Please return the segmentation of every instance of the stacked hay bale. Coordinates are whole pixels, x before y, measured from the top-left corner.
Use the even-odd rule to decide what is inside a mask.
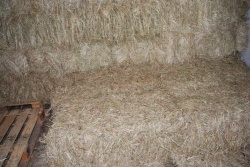
[[[159,167],[248,167],[247,159],[250,155],[245,148],[250,142],[250,114],[249,109],[250,77],[246,77],[247,67],[243,66],[241,61],[222,60],[198,61],[192,63],[175,65],[171,67],[143,65],[115,67],[76,74],[66,76],[56,90],[52,102],[54,112],[53,125],[44,139],[46,146],[46,151],[43,156],[47,165],[55,167],[60,166],[95,166],[108,167],[112,166],[123,167],[142,167],[146,166]]]
[[[44,73],[49,76],[56,77],[69,73],[111,65],[115,63],[139,63],[148,62],[168,64],[188,61],[194,59],[195,56],[204,57],[216,57],[228,55],[236,51],[240,51],[245,48],[246,42],[242,42],[246,36],[245,22],[240,18],[245,14],[246,8],[245,0],[216,0],[212,2],[208,0],[181,1],[145,0],[134,1],[128,0],[73,0],[69,1],[65,0],[56,1],[50,0],[43,0],[31,1],[4,0],[0,2],[0,51],[0,60],[1,66],[0,71],[1,77],[12,79],[14,83],[20,84],[15,77],[22,78],[30,73]],[[1,78],[1,91],[6,89],[10,85]],[[11,97],[1,92],[2,97]],[[12,101],[21,101],[17,97],[16,99],[11,98]],[[238,33],[244,38],[236,38]],[[37,98],[31,96],[25,100]]]

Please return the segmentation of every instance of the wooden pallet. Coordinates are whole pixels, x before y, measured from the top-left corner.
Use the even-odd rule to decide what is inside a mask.
[[[41,102],[29,102],[31,103],[27,103],[15,104],[8,105],[5,107],[11,107],[24,106],[31,106],[31,108],[34,108],[32,109],[37,108],[41,108],[42,106]]]
[[[11,105],[5,108],[0,110],[0,166],[13,167],[23,167],[27,166],[31,155],[37,141],[39,137],[43,123],[45,117],[43,108],[41,108],[41,103],[37,102],[32,103],[20,104]],[[14,110],[8,111],[7,108],[10,107],[14,107]],[[27,106],[28,104],[32,108],[24,108],[20,106]]]

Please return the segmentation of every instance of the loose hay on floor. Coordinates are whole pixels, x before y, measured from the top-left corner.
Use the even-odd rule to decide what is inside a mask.
[[[181,167],[192,166],[246,166],[247,162],[240,152],[243,147],[250,143],[250,116],[249,107],[250,83],[249,70],[239,62],[226,59],[221,60],[197,61],[193,63],[168,67],[151,65],[147,64],[134,66],[124,66],[108,68],[88,72],[72,74],[66,77],[60,83],[53,95],[52,100],[54,111],[53,125],[43,141],[47,143],[46,149],[47,165],[52,166],[175,166]]]

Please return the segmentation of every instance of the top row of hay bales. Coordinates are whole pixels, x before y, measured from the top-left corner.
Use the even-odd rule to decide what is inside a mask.
[[[191,38],[193,43],[200,44],[202,49],[206,45],[212,45],[212,43],[224,43],[224,45],[233,45],[233,49],[224,48],[224,53],[230,52],[237,49],[235,44],[230,44],[230,41],[235,42],[237,35],[237,27],[243,24],[242,16],[245,14],[247,7],[246,0],[171,0],[97,0],[35,0],[2,0],[0,3],[0,20],[1,42],[1,48],[5,46],[11,46],[17,48],[34,47],[48,45],[75,45],[84,42],[94,43],[101,42],[109,45],[113,45],[118,43],[132,41],[152,40],[157,38],[166,39],[170,33],[180,33],[187,34]]]
[[[247,6],[246,0],[143,0],[28,0],[0,0],[0,75],[22,75],[32,72],[39,72],[59,75],[109,65],[116,63],[130,62],[134,63],[153,62],[168,64],[190,60],[196,56],[203,57],[215,57],[228,55],[234,52],[245,50],[247,43],[247,27],[243,19]]]

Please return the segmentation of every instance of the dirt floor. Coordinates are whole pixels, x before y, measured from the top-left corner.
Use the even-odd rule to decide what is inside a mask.
[[[208,60],[198,60],[191,63],[169,66],[163,66],[146,64],[138,65],[126,65],[95,70],[82,73],[75,73],[64,77],[58,84],[52,94],[53,121],[49,120],[47,126],[51,127],[42,139],[31,159],[30,166],[78,166],[184,166],[240,166],[245,167],[249,166],[249,154],[247,146],[250,142],[250,71],[236,56],[222,59]]]

